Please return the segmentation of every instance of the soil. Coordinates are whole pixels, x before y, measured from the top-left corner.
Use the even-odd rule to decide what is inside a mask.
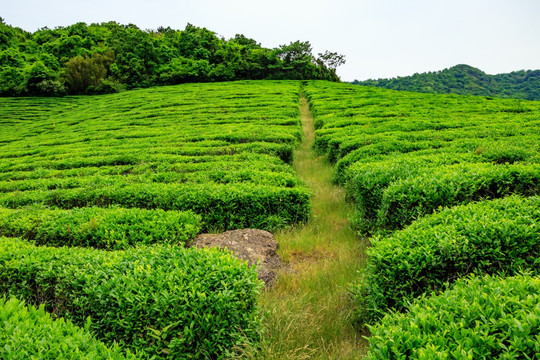
[[[217,247],[231,251],[235,257],[247,261],[249,266],[257,266],[258,278],[266,283],[266,287],[272,284],[277,274],[278,269],[282,267],[283,263],[277,252],[278,244],[273,235],[268,231],[253,229],[243,229],[241,230],[233,230],[218,234],[199,234],[193,241],[191,246],[199,248],[206,248]]]

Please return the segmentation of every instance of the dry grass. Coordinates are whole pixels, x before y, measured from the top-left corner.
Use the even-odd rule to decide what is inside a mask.
[[[280,245],[280,255],[288,265],[279,275],[273,287],[263,293],[260,299],[260,306],[266,314],[264,340],[259,349],[250,354],[248,358],[265,359],[357,359],[365,353],[366,341],[361,334],[357,333],[350,322],[352,311],[347,295],[347,285],[357,277],[357,272],[364,263],[364,243],[349,227],[347,219],[354,209],[344,201],[344,191],[331,183],[333,169],[324,158],[316,157],[312,149],[314,134],[313,121],[305,99],[302,99],[301,110],[304,129],[304,140],[300,148],[296,151],[294,167],[298,174],[312,190],[313,218],[306,224],[274,234]]]

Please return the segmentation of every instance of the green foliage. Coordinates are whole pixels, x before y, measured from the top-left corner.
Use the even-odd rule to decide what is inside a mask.
[[[370,323],[380,318],[389,310],[405,311],[407,302],[423,294],[444,289],[457,279],[471,273],[480,274],[503,274],[510,275],[528,269],[537,275],[539,269],[537,260],[540,255],[540,197],[524,198],[513,196],[502,199],[487,201],[449,208],[421,219],[404,229],[386,237],[376,236],[371,240],[373,246],[368,250],[369,258],[361,277],[354,287],[355,300],[361,319]]]
[[[334,180],[346,187],[348,197],[357,203],[358,213],[354,221],[362,233],[374,232],[385,228],[391,230],[401,228],[417,218],[434,211],[441,206],[450,206],[480,199],[501,197],[514,193],[528,195],[537,194],[539,188],[538,173],[540,158],[538,144],[540,140],[539,121],[540,103],[522,101],[517,113],[515,100],[491,99],[450,95],[437,95],[403,92],[367,87],[319,82],[311,82],[305,87],[317,124],[315,150],[336,164]]]
[[[498,198],[514,194],[528,196],[540,194],[540,164],[524,165],[519,164],[511,165],[476,164],[458,164],[456,165],[443,166],[419,176],[411,177],[395,182],[385,190],[377,216],[377,227],[387,229],[395,229],[402,228],[414,220],[431,213],[443,206],[453,206],[477,200]]]
[[[473,277],[458,282],[453,289],[436,296],[422,298],[410,305],[408,314],[390,314],[382,320],[381,324],[370,328],[371,333],[368,359],[496,359],[533,359],[538,356],[540,331],[540,279],[526,275],[507,278],[489,277]]]
[[[14,209],[34,205],[67,209],[95,206],[190,211],[202,217],[202,229],[215,231],[250,227],[270,230],[306,221],[310,213],[309,192],[288,164],[293,161],[293,152],[302,135],[298,114],[298,82],[267,82],[189,84],[94,97],[72,97],[60,99],[0,99],[3,116],[0,131],[0,206]],[[132,237],[132,242],[116,239],[110,244],[98,244],[98,239],[92,240],[97,247],[115,248],[137,243],[149,234],[140,233],[142,238]],[[173,239],[156,227],[155,232],[163,233],[156,241],[186,241],[196,229],[186,229],[186,237]],[[68,240],[79,244],[90,241],[87,234],[83,238]],[[107,227],[121,226],[107,220]],[[138,216],[145,217],[152,212],[140,212]]]
[[[310,212],[309,201],[309,190],[301,188],[284,188],[250,184],[218,185],[211,184],[205,185],[148,184],[128,185],[120,182],[117,186],[107,186],[94,189],[80,188],[49,191],[29,191],[22,194],[12,193],[7,196],[0,197],[0,205],[13,208],[35,204],[40,204],[67,209],[78,207],[97,206],[105,207],[113,205],[131,208],[137,208],[191,211],[203,217],[204,230],[212,230],[248,228],[274,229],[266,223],[268,217],[280,218],[280,225],[290,225],[307,221]]]
[[[164,84],[177,84],[189,82],[201,82],[207,80],[210,72],[210,65],[208,61],[203,59],[201,60],[194,60],[187,58],[174,58],[169,63],[162,66],[159,75],[160,81]]]
[[[394,156],[375,161],[359,161],[349,166],[346,173],[347,196],[356,202],[362,218],[367,222],[372,222],[376,221],[378,208],[380,209],[385,192],[394,182],[414,176],[422,174],[429,173],[432,168],[447,165],[465,162],[475,163],[485,161],[482,157],[468,153],[449,153],[417,154],[413,153],[397,154]]]
[[[138,353],[143,357],[184,359],[193,358],[219,358],[233,351],[235,346],[257,339],[260,322],[256,308],[258,292],[261,286],[254,268],[224,252],[217,250],[186,249],[182,247],[156,245],[113,252],[80,248],[61,248],[37,247],[18,239],[0,238],[0,293],[23,299],[31,304],[43,304],[45,310],[68,319],[78,326],[83,326],[105,344],[117,344]]]
[[[13,210],[0,208],[0,236],[19,237],[30,240],[39,245],[92,247],[113,250],[126,249],[132,246],[141,245],[149,245],[155,243],[166,243],[182,245],[193,239],[199,232],[201,228],[201,217],[190,212],[165,211],[158,209],[154,210],[111,208],[84,208],[68,210],[28,209]]]
[[[35,359],[126,359],[116,344],[109,348],[97,341],[86,331],[61,318],[53,320],[50,314],[46,313],[43,307],[25,306],[25,303],[14,298],[7,300],[3,297],[0,301],[0,357],[4,359],[18,360]],[[132,354],[128,354],[128,359],[136,359]]]
[[[49,68],[41,61],[37,61],[26,70],[25,79],[25,86],[28,92],[33,95],[39,94],[46,95],[61,95],[64,90],[63,85],[58,80],[58,75],[53,70]]]
[[[254,40],[238,34],[233,38],[228,40],[219,37],[212,31],[189,24],[182,30],[161,27],[156,30],[142,30],[134,25],[121,25],[115,22],[97,24],[78,23],[67,27],[43,28],[31,34],[5,24],[0,24],[0,96],[36,95],[97,94],[117,92],[128,89],[193,82],[208,82],[253,79],[322,79],[340,81],[335,71],[336,67],[344,63],[343,55],[327,52],[316,57],[312,53],[311,44],[299,41],[274,49],[264,48]]]
[[[467,65],[459,65],[441,71],[416,74],[410,76],[387,79],[360,81],[355,80],[352,84],[374,86],[390,89],[422,92],[427,93],[474,95],[490,97],[519,98],[530,100],[540,100],[540,70],[517,71],[505,74],[491,75],[486,74],[480,70]]]
[[[65,67],[64,76],[66,84],[69,88],[71,93],[76,94],[80,94],[86,92],[95,92],[99,87],[108,75],[108,70],[114,59],[114,54],[110,52],[102,55],[98,53],[94,54],[91,58],[89,57],[78,56],[71,58],[66,62]]]

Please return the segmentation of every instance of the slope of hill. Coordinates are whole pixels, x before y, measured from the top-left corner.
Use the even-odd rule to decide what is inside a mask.
[[[65,317],[114,351],[116,344],[142,358],[223,358],[243,349],[252,359],[359,358],[364,344],[352,325],[375,323],[388,312],[403,313],[402,328],[385,319],[378,330],[372,326],[368,359],[390,358],[377,341],[411,335],[426,341],[426,349],[455,353],[454,343],[476,359],[493,359],[493,354],[482,355],[483,342],[507,344],[504,334],[515,334],[516,347],[495,345],[497,351],[534,359],[540,328],[540,296],[528,283],[538,283],[540,247],[540,102],[470,96],[425,94],[322,81],[244,81],[159,87],[101,96],[74,96],[59,98],[0,98],[0,297],[15,297],[51,313],[51,318]],[[183,248],[196,232],[244,227],[284,230],[275,235],[287,266],[269,290],[261,293],[254,269],[224,253]],[[472,304],[466,318],[482,328],[468,330],[451,314],[445,321],[423,315],[433,309],[454,309],[468,303],[471,288],[486,300]],[[5,337],[0,331],[0,348],[11,350],[13,341],[26,342],[26,332]],[[460,278],[484,273],[496,275],[495,280],[478,280],[460,288]],[[440,345],[436,335],[458,328],[455,341]],[[351,210],[360,236],[376,235],[359,241],[348,222]],[[504,297],[485,292],[486,287],[513,290]],[[404,340],[403,354],[420,346]],[[496,312],[505,308],[503,333]],[[413,331],[421,315],[426,332]],[[447,291],[443,297],[429,297],[432,291]],[[417,295],[429,300],[409,306]],[[329,185],[331,176],[346,189]],[[517,307],[507,313],[508,298]],[[46,327],[54,327],[47,319],[37,319]],[[14,312],[0,308],[0,318]],[[343,202],[345,196],[352,200],[353,209]],[[502,278],[525,271],[519,278]],[[469,334],[483,334],[472,342]]]
[[[221,358],[235,346],[257,340],[260,319],[256,310],[259,287],[255,269],[223,252],[186,249],[182,246],[199,232],[246,228],[275,229],[306,221],[310,213],[310,192],[291,167],[293,152],[303,136],[298,107],[300,85],[298,81],[246,81],[159,87],[101,96],[76,96],[60,98],[0,98],[0,296],[16,297],[71,321],[111,347],[116,343],[146,358]],[[0,348],[7,344],[0,334]]]
[[[490,96],[508,98],[518,98],[530,100],[540,100],[540,70],[517,71],[505,74],[489,75],[478,69],[467,65],[458,65],[441,71],[424,73],[405,77],[361,81],[355,80],[352,84],[374,86],[390,89],[432,93]]]
[[[540,295],[530,284],[538,282],[540,247],[540,150],[540,102],[455,95],[426,94],[369,87],[313,81],[308,83],[304,90],[315,120],[315,150],[335,164],[334,179],[346,187],[346,196],[357,206],[356,224],[360,235],[370,236],[368,248],[360,261],[367,257],[366,265],[352,284],[352,296],[359,324],[371,324],[367,359],[414,358],[426,359],[448,357],[483,359],[512,357],[534,358],[536,341],[532,340],[540,335]],[[517,334],[515,344],[505,334]],[[474,279],[474,275],[491,275]],[[495,294],[485,289],[497,289]],[[516,304],[509,310],[508,303]]]

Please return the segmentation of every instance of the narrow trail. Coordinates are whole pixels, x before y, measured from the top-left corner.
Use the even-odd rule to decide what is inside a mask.
[[[312,202],[313,212],[312,218],[308,223],[274,234],[280,245],[279,254],[288,265],[279,275],[274,285],[262,294],[260,304],[266,315],[265,322],[265,339],[259,351],[250,357],[261,359],[358,359],[366,352],[366,340],[354,330],[350,321],[352,311],[347,294],[348,284],[358,277],[357,272],[364,263],[364,241],[358,238],[348,224],[348,217],[353,211],[352,206],[345,202],[343,189],[332,184],[333,169],[324,157],[317,157],[312,149],[315,135],[313,120],[306,98],[302,97],[300,107],[304,136],[301,146],[296,150],[293,167],[299,176],[313,192]]]

